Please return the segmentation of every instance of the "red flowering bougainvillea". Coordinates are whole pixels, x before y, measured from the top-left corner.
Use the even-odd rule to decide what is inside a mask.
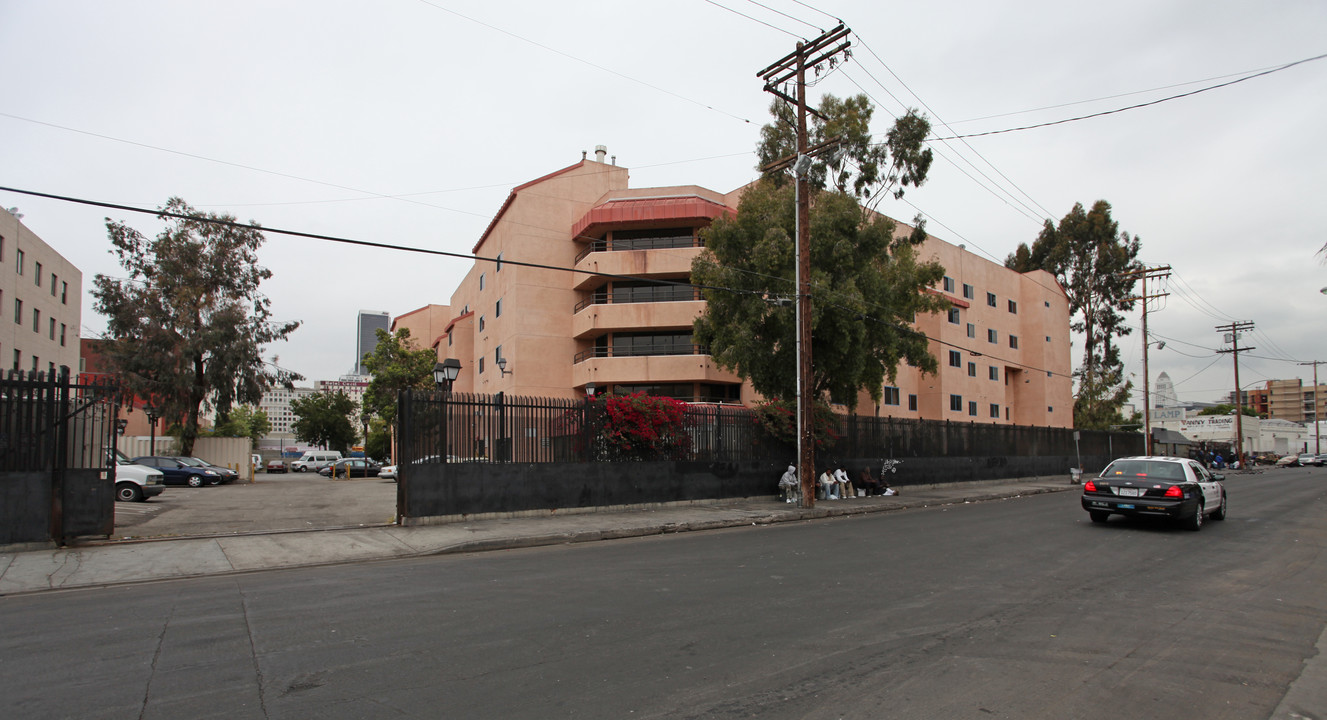
[[[650,396],[641,392],[628,395],[606,395],[593,401],[601,415],[602,426],[598,434],[599,445],[608,457],[619,460],[648,460],[681,458],[690,450],[691,442],[686,423],[686,404],[672,398]]]

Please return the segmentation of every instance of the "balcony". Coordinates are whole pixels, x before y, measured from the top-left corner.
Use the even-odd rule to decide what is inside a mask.
[[[593,348],[576,354],[572,371],[573,385],[580,387],[591,381],[604,388],[610,384],[673,383],[741,383],[741,379],[734,374],[718,367],[703,345],[678,345],[667,348],[658,348],[647,351],[636,350],[612,352],[612,348]]]
[[[630,249],[596,249],[593,243],[575,264],[575,269],[585,274],[576,275],[575,289],[584,290],[603,283],[603,279],[592,273],[640,277],[689,277],[692,262],[704,249],[698,240],[692,245],[644,249],[637,247]]]
[[[573,364],[578,364],[592,358],[635,357],[685,355],[703,355],[708,356],[708,346],[686,343],[656,343],[645,346],[631,346],[627,347],[599,346],[593,347],[578,353],[573,357]]]

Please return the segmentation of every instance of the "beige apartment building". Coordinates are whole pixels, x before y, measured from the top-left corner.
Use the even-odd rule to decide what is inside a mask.
[[[73,377],[80,373],[81,271],[35,234],[10,212],[0,208],[0,367],[28,372],[57,372],[66,366]]]
[[[703,251],[699,231],[720,215],[735,214],[741,189],[725,194],[697,186],[629,188],[627,168],[605,163],[603,153],[514,188],[472,250],[479,258],[454,292],[449,305],[430,305],[397,318],[392,327],[410,327],[420,346],[435,346],[439,358],[456,357],[463,364],[454,391],[577,399],[589,391],[648,392],[696,402],[753,403],[760,399],[747,382],[720,367],[692,338],[692,324],[706,305],[695,289],[653,283],[659,280],[688,281],[692,260]],[[1067,427],[1073,425],[1068,300],[1055,278],[1046,272],[1019,274],[938,239],[928,237],[920,257],[937,259],[949,270],[938,291],[955,303],[949,314],[918,318],[915,327],[929,336],[941,369],[934,376],[901,366],[896,386],[886,387],[879,406],[864,392],[856,411],[861,414],[993,423]],[[430,338],[440,314],[450,316],[439,335]]]

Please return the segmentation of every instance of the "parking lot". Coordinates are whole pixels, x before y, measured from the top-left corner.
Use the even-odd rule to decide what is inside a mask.
[[[111,539],[201,536],[391,524],[395,519],[396,482],[376,478],[331,480],[315,473],[266,474],[259,472],[251,484],[243,479],[233,484],[196,488],[169,485],[161,495],[143,502],[115,502],[115,530]]]

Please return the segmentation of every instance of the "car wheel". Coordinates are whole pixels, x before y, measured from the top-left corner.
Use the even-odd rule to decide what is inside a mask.
[[[1200,500],[1193,515],[1186,519],[1184,524],[1186,528],[1192,531],[1198,531],[1202,529],[1204,519],[1205,507],[1201,500]]]
[[[207,484],[211,486],[215,486],[219,485],[223,482],[223,478],[219,477],[213,477],[208,480]]]
[[[201,476],[196,475],[192,475],[188,477],[187,483],[189,487],[197,488],[203,486],[203,481]]]
[[[117,483],[116,492],[116,499],[120,501],[129,502],[135,502],[144,500],[142,492],[138,485],[130,482]]]
[[[1089,511],[1091,521],[1095,523],[1106,523],[1109,517],[1109,513],[1101,511]]]
[[[1223,494],[1219,508],[1211,514],[1211,519],[1219,521],[1226,519],[1227,507],[1227,498],[1225,494]]]

